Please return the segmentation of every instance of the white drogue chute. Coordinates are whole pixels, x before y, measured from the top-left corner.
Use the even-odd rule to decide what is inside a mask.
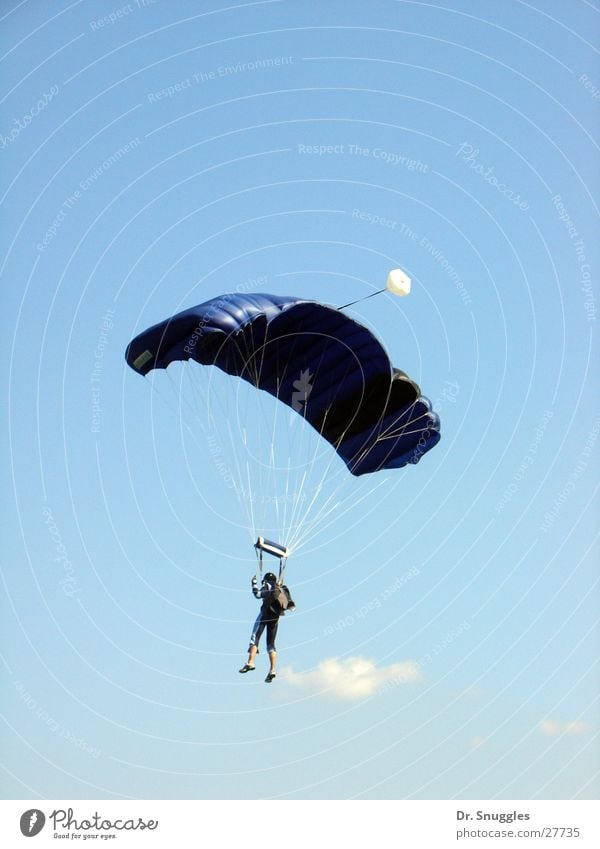
[[[411,290],[411,279],[400,269],[395,269],[389,272],[386,284],[386,289],[394,294],[398,296],[405,296],[409,294]]]
[[[411,290],[411,280],[409,276],[400,269],[394,269],[389,272],[385,288],[377,291],[339,307],[340,310],[344,309],[388,291],[397,296],[405,296],[409,294]]]

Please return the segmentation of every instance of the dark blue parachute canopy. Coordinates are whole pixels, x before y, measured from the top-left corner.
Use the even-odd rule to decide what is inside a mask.
[[[369,330],[334,307],[296,297],[265,294],[225,294],[178,314],[146,330],[133,339],[126,351],[127,363],[144,377],[153,369],[164,369],[172,362],[192,359],[202,365],[215,365],[227,373],[239,377],[274,396],[300,414],[331,444],[353,474],[358,475],[418,462],[440,439],[440,422],[429,401],[420,394],[420,388],[403,373],[393,367],[382,345]]]

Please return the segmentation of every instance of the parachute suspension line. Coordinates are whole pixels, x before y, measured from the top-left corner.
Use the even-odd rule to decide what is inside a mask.
[[[205,430],[205,425],[203,419],[200,414],[201,408],[201,390],[190,369],[182,369],[180,372],[179,381],[177,382],[172,378],[167,367],[166,373],[171,382],[172,389],[179,401],[179,409],[181,409],[181,401],[188,401],[187,405],[192,412],[196,420],[203,430]],[[190,394],[182,390],[185,382],[190,386]]]
[[[298,530],[306,524],[307,530],[301,534],[298,534],[294,541],[295,548],[302,546],[309,533],[315,530],[328,516],[342,505],[346,499],[344,498],[332,507],[327,509],[333,499],[346,487],[346,482],[343,478],[340,483],[336,486],[324,502],[320,507],[315,516],[309,518],[309,514],[321,490],[336,455],[334,452],[326,466],[312,500],[308,506]],[[321,436],[329,413],[333,406],[333,400],[324,417],[320,434]],[[347,431],[351,426],[355,417],[353,417],[339,438],[340,443],[342,441]],[[380,420],[383,421],[383,414]],[[340,386],[344,383],[341,381]]]
[[[329,515],[344,505],[344,503],[350,499],[346,498],[336,503],[331,509],[324,513],[325,504],[319,511],[310,524],[308,524],[304,535],[298,540],[297,547],[299,548],[303,546],[305,541],[313,532],[318,527],[320,532],[326,530],[333,522],[329,522],[326,526],[322,524]],[[350,504],[338,515],[337,519],[341,518],[371,496],[378,488],[387,483],[387,480],[377,482],[367,493],[361,496],[358,500],[353,496]],[[338,487],[338,491],[342,487]],[[335,491],[332,496],[336,494]]]
[[[351,492],[349,496],[342,498],[330,507],[331,502],[336,498],[344,487],[346,483],[342,482],[330,494],[313,517],[306,523],[306,527],[301,537],[297,540],[296,544],[297,548],[301,547],[305,544],[305,540],[318,529],[321,532],[331,525],[331,521],[326,525],[323,524],[330,515],[341,507],[346,507],[339,515],[339,519],[371,495],[375,490],[385,483],[385,481],[379,481],[364,495],[357,499],[355,492]],[[348,501],[350,501],[349,505],[345,506]]]
[[[379,432],[372,444],[368,443],[364,445],[362,450],[351,458],[352,468],[356,468],[356,467],[368,453],[377,442],[381,433],[381,428],[383,424],[387,407],[392,394],[392,380],[390,383],[385,402],[382,407],[382,409],[377,421],[372,424],[378,427]]]
[[[311,466],[311,463],[306,470],[305,464],[298,461],[306,456],[305,446],[308,438],[309,427],[306,422],[306,402],[302,411],[289,408],[290,426],[286,428],[287,446],[287,465],[285,481],[284,537],[291,547],[290,539],[293,535],[293,529],[304,494],[304,488]],[[297,374],[297,380],[301,380],[303,374]],[[294,469],[292,473],[292,459],[294,463]]]
[[[198,399],[199,391],[188,369],[181,370],[177,382],[167,368],[166,373],[171,386],[171,390],[176,401],[180,425],[180,430],[182,423],[192,438],[193,442],[201,451],[205,451],[209,436],[204,421],[200,414],[201,405]],[[187,458],[187,453],[182,433],[182,446]],[[190,392],[184,390],[184,384],[188,383]],[[200,444],[200,434],[202,434],[204,445]],[[192,478],[195,482],[196,476],[191,474]],[[191,416],[191,421],[187,419]]]
[[[277,581],[278,585],[282,586],[284,582],[286,563],[287,565],[287,557],[282,557],[280,560],[280,564],[279,573]]]
[[[174,407],[173,402],[168,400],[165,394],[155,385],[157,381],[146,377],[152,392],[157,396],[168,411],[170,415],[174,415]],[[202,447],[195,429],[190,424],[186,416],[180,416],[180,421],[189,433],[193,441],[200,450]],[[173,397],[177,398],[176,384],[172,376],[168,374],[168,369],[164,369],[171,387],[171,392]],[[194,414],[193,408],[191,408],[192,418],[195,422],[196,418]],[[187,405],[189,408],[189,401]]]
[[[249,396],[257,393],[258,377],[255,359],[250,350],[244,329],[232,336],[236,348],[244,364],[241,376],[246,372],[250,379],[245,381],[256,388],[253,393],[247,391],[243,416],[238,409],[238,418],[242,427],[243,439],[246,455],[246,469],[248,489],[248,497],[251,506],[253,535],[254,537],[259,526],[255,510],[259,510],[259,504],[255,504],[255,490],[252,485],[253,477],[250,473],[250,468],[248,458],[251,452],[248,440],[248,434],[245,425],[249,418],[248,411],[250,400]],[[263,492],[262,480],[259,479],[256,488],[257,493]],[[261,526],[263,517],[259,517]]]
[[[315,440],[315,446],[312,455],[306,464],[306,468],[299,483],[296,487],[293,499],[293,511],[291,515],[289,532],[293,540],[300,532],[306,517],[308,508],[303,509],[302,505],[305,498],[310,500],[310,494],[305,495],[306,485],[311,486],[311,477],[314,477],[314,472],[319,451],[323,447],[321,442],[323,431],[323,424],[318,433],[319,438]],[[306,405],[302,414],[303,423],[302,434],[304,439],[301,445],[301,456],[305,456],[308,452],[309,435],[313,428],[306,422]],[[321,492],[322,480],[317,487],[317,492]],[[293,548],[293,542],[291,541],[289,546]]]
[[[310,511],[316,499],[320,493],[329,470],[333,461],[333,455],[328,462],[314,491],[313,496],[306,509],[301,515],[294,531],[294,534],[290,543],[290,547],[294,546],[296,540],[299,536],[304,524],[307,520]],[[333,405],[333,401],[325,412],[319,433],[319,438],[322,438],[326,420]],[[313,470],[319,446],[318,440],[310,464],[309,471]],[[304,485],[304,480],[303,478],[302,489]],[[300,501],[297,502],[299,507]]]
[[[266,501],[271,493],[273,493],[276,515],[276,525],[279,529],[279,501],[277,489],[277,474],[275,470],[276,461],[275,452],[275,439],[276,427],[280,404],[277,403],[274,410],[272,426],[270,436],[268,469],[266,485],[263,496],[264,501],[263,506],[263,522],[266,522],[268,513]],[[280,376],[277,376],[277,393],[276,398],[279,403]]]
[[[248,459],[251,449],[248,443],[246,430],[244,428],[244,445],[246,449],[246,467],[248,487],[248,496],[251,501],[253,536],[258,529],[263,533],[266,519],[271,472],[274,464],[270,461],[274,451],[274,442],[272,438],[270,446],[265,446],[260,449],[255,465],[259,467],[256,471],[254,489],[257,493],[258,501],[254,506],[255,496],[252,485],[253,476],[251,475]],[[257,431],[259,436],[271,430],[271,423],[265,414],[263,392],[258,388],[260,380],[256,351],[250,352],[245,335],[241,332],[232,337],[233,342],[244,364],[242,375],[245,371],[252,380],[246,382],[253,386],[253,391],[247,391],[243,420],[248,420],[248,408],[252,399],[258,409],[252,412],[260,412],[260,417],[264,422],[264,427],[258,427]],[[269,456],[265,456],[268,447],[270,452]],[[262,360],[259,368],[262,369]]]
[[[317,440],[315,448],[307,469],[303,475],[302,482],[297,494],[294,505],[294,511],[292,515],[292,520],[290,524],[290,547],[295,547],[295,542],[299,535],[303,527],[309,512],[315,500],[321,491],[326,476],[330,467],[330,463],[328,463],[322,475],[320,480],[314,489],[312,497],[303,512],[299,512],[302,508],[302,499],[304,496],[304,489],[307,478],[314,470],[316,458],[320,446]],[[322,438],[324,421],[319,433],[319,438]]]
[[[394,421],[384,430],[379,433],[375,440],[376,443],[391,439],[397,440],[399,437],[420,433],[422,429],[412,430],[406,430],[406,428],[423,418],[426,418],[427,412],[410,419],[402,425],[393,430],[396,426]],[[353,458],[355,464],[360,463],[372,446],[367,445],[357,457]],[[385,459],[390,456],[393,450],[393,445],[392,445]],[[417,402],[416,401],[410,406],[413,410]],[[383,421],[383,413],[379,420],[381,424]]]
[[[363,446],[362,450],[351,458],[352,466],[354,468],[359,465],[375,444],[381,440],[382,436],[382,429],[387,407],[392,391],[392,383],[391,381],[386,401],[382,408],[381,413],[376,424],[379,430],[379,432],[374,441]],[[385,433],[395,426],[395,423],[391,423],[383,432]],[[393,447],[392,447],[386,458],[391,454]],[[414,407],[414,401],[411,407]]]
[[[314,527],[314,518],[308,519],[308,513],[321,491],[320,486],[315,489],[314,494],[302,524],[297,527],[295,536],[292,538],[291,545],[293,545],[296,551],[302,545],[301,540],[304,540],[308,535],[310,531],[308,529]],[[327,498],[322,508],[318,512],[317,516],[329,503],[336,493],[332,493]]]
[[[312,498],[306,509],[300,518],[295,534],[296,539],[300,536],[304,526],[309,520],[309,516],[314,504],[322,489],[336,455],[335,450],[326,465],[324,470],[316,487]],[[337,392],[336,397],[333,399],[325,412],[319,432],[319,437],[322,438],[323,433],[327,419],[337,397]],[[311,471],[314,465],[319,445],[317,444],[310,465]],[[345,482],[338,485],[337,491],[343,487]],[[302,537],[307,536],[302,533]],[[342,380],[339,387],[343,384]]]
[[[288,513],[289,491],[289,483],[291,471],[290,452],[288,447],[287,469],[286,474],[286,480],[284,494],[283,517],[282,524],[283,538],[287,540],[287,521]],[[288,446],[289,444],[289,435],[288,437]]]
[[[337,307],[338,310],[342,310],[375,296],[384,292],[388,291],[386,287],[384,288],[354,301],[346,304],[342,306]]]
[[[302,500],[304,496],[304,489],[306,482],[313,470],[317,454],[320,446],[317,440],[313,454],[304,471],[300,482],[296,481],[296,490],[293,496],[289,528],[286,529],[286,533],[290,536],[290,548],[293,548],[293,539],[297,534],[302,522],[303,515],[301,511]]]
[[[243,408],[227,409],[226,417],[232,450],[235,458],[239,480],[240,497],[244,504],[244,509],[248,518],[248,525],[251,535],[255,540],[257,531],[262,533],[260,513],[260,504],[257,500],[262,489],[262,482],[259,475],[254,470],[251,472],[249,459],[253,452],[245,422],[250,418],[248,409],[251,397],[256,397],[256,391],[249,385],[245,394],[242,388],[242,396],[245,402]],[[235,438],[232,426],[233,421],[238,421],[239,439]],[[258,433],[263,431],[259,425]]]
[[[281,522],[280,502],[284,496],[284,506],[287,514],[287,501],[289,493],[291,473],[291,466],[290,459],[291,451],[289,430],[286,429],[288,448],[285,476],[279,474],[280,468],[279,459],[276,455],[276,434],[278,418],[280,414],[279,403],[275,405],[272,417],[272,427],[265,415],[263,403],[268,400],[263,392],[257,388],[259,407],[265,421],[264,433],[270,433],[270,443],[264,448],[264,453],[269,452],[263,461],[267,471],[261,470],[263,482],[262,525],[263,530],[268,528],[281,534],[284,529]],[[276,398],[280,402],[280,390],[287,373],[289,364],[289,360],[281,373],[277,375]],[[261,376],[267,344],[267,330],[266,328],[263,346],[261,346],[260,371],[257,370],[257,387]],[[275,511],[275,517],[274,528],[272,522],[273,506]],[[283,492],[280,491],[283,482]],[[256,352],[253,357],[257,359]]]
[[[192,396],[195,400],[198,410],[196,418],[207,438],[207,445],[210,453],[210,438],[217,440],[217,436],[223,436],[223,432],[216,424],[212,410],[212,405],[207,389],[197,369],[193,368],[193,372],[190,368],[183,371],[188,375],[188,380],[192,390]],[[227,423],[231,451],[227,451],[228,455],[233,457],[237,472],[237,482],[232,474],[235,495],[242,509],[245,513],[249,524],[252,520],[247,501],[243,496],[242,477],[237,443],[231,432],[230,419],[224,406],[220,393],[213,390],[212,396],[216,398],[224,419]],[[203,420],[207,414],[212,433],[207,432]],[[180,391],[180,398],[187,399],[187,393]],[[252,538],[254,535],[254,528],[251,533]]]
[[[204,415],[208,412],[209,422],[214,432],[218,430],[216,426],[206,391],[196,370],[184,369],[182,373],[182,379],[178,385],[169,370],[165,369],[173,397],[179,402],[177,407],[181,424],[185,427],[201,455],[205,453],[211,434],[207,431],[204,419]],[[234,490],[241,507],[245,511],[248,523],[252,525],[251,538],[254,538],[256,529],[253,523],[253,517],[239,485],[234,482]],[[241,484],[242,480],[236,443],[231,433],[230,422],[218,393],[216,395],[228,425],[233,456],[238,470],[238,479]],[[153,390],[169,410],[173,413],[173,407],[154,384],[154,381],[150,381]],[[203,445],[199,440],[196,428],[190,425],[189,416],[193,423],[198,425],[205,436],[207,444]],[[189,384],[190,392],[181,391],[184,379]],[[253,503],[250,499],[250,508]]]
[[[284,523],[281,527],[284,537],[287,543],[289,532],[287,525],[288,505],[290,498],[290,483],[294,484],[291,496],[291,509],[290,516],[294,514],[299,491],[298,480],[299,471],[295,470],[292,482],[292,466],[291,459],[294,453],[299,456],[304,456],[301,448],[301,444],[298,439],[292,441],[291,434],[291,427],[285,428],[287,447],[287,464],[283,478],[284,482]],[[277,399],[279,402],[280,388],[287,375],[292,359],[292,352],[299,339],[295,338],[289,358],[280,377],[278,378]],[[300,440],[302,439],[303,433],[301,428],[300,433]],[[294,445],[294,452],[292,450],[292,442]]]
[[[281,389],[288,369],[289,361],[276,376],[276,388],[275,397],[278,403],[274,407],[270,423],[265,415],[266,424],[264,430],[270,437],[269,445],[265,447],[264,465],[266,469],[262,476],[265,481],[263,507],[263,527],[282,535],[281,500],[287,509],[284,496],[289,492],[291,465],[289,461],[290,457],[289,430],[285,429],[288,444],[287,461],[285,468],[281,461],[282,447],[276,439],[277,425],[279,417],[283,412],[279,410]],[[257,375],[257,382],[261,380],[263,366],[266,358],[268,328],[266,326],[263,343],[260,350],[260,369]],[[263,401],[263,392],[257,388],[261,409],[264,416]],[[265,397],[265,402],[274,403]],[[275,450],[279,444],[279,455]]]
[[[292,479],[291,465],[288,459],[288,464],[285,490],[286,494],[285,517],[284,527],[286,540],[290,539],[289,547],[293,549],[293,539],[298,536],[304,524],[309,508],[303,506],[304,500],[311,498],[305,494],[315,470],[317,457],[322,447],[324,421],[319,432],[319,439],[315,441],[315,447],[311,454],[310,459],[298,466],[298,470],[294,477],[294,485],[290,496],[290,484]],[[292,428],[286,429],[288,441],[288,457],[294,456],[305,457],[313,430],[313,426],[307,427],[306,418],[307,411],[306,398],[303,410],[293,411],[301,416],[304,424],[296,431],[292,449]],[[322,351],[318,364],[314,364],[308,376],[310,378],[322,368],[324,359],[328,351],[328,343],[326,343]],[[292,358],[291,354],[285,369],[284,374],[288,371]],[[322,481],[318,484],[317,493],[321,491]],[[300,373],[297,377],[300,381],[304,375]],[[309,503],[310,508],[314,497]],[[328,466],[323,476],[327,474]]]
[[[180,401],[182,396],[181,391],[181,385],[178,386],[168,368],[164,370],[169,385],[172,396],[175,400],[175,409],[180,419],[196,440],[195,436],[182,407]],[[193,406],[187,398],[184,398],[184,405],[187,409],[188,415],[191,415],[192,422],[196,423],[196,412]],[[154,380],[152,385],[155,392],[160,395],[159,391],[154,385]],[[199,421],[201,428],[204,429],[203,423]]]
[[[258,390],[260,384],[267,346],[268,328],[268,324],[265,323],[265,330],[263,339],[263,343],[260,349],[260,362],[256,369],[256,386]]]
[[[295,526],[297,513],[301,500],[301,496],[308,473],[305,469],[303,473],[301,482],[299,487],[297,487],[297,492],[293,499],[292,510],[290,516],[290,520],[289,527],[285,528],[286,541],[289,540],[287,544],[291,548],[293,548],[293,540],[295,532],[294,530]]]
[[[322,481],[316,489],[314,495],[301,525],[298,529],[298,533],[294,541],[296,548],[303,546],[305,540],[314,529],[316,529],[323,518],[323,514],[327,510],[327,514],[338,508],[342,502],[337,502],[329,511],[327,509],[334,499],[346,484],[343,480],[327,497],[314,516],[310,516],[309,513],[320,494],[323,483]]]
[[[329,509],[328,508],[331,503],[347,485],[346,481],[342,480],[329,494],[314,516],[309,516],[309,510],[310,510],[320,494],[322,484],[315,490],[315,494],[299,529],[299,533],[293,542],[296,550],[304,545],[306,539],[317,529],[322,530],[320,526],[326,517],[343,505],[346,500],[351,497],[353,506],[358,503],[353,493],[337,502]]]
[[[406,430],[402,429],[401,431],[384,436],[378,437],[377,441],[383,441],[391,439],[397,439],[403,436],[413,435],[419,433],[424,433],[423,428],[418,428],[415,430]]]
[[[407,430],[407,428],[417,423],[422,419],[426,419],[430,411],[427,411],[406,422],[394,431],[390,429],[395,425],[391,425],[377,437],[377,441],[380,441],[391,438],[398,438],[404,435],[409,435],[421,432],[424,428],[418,426],[416,430]]]
[[[248,496],[250,513],[250,517],[252,528],[252,532],[253,538],[256,534],[256,526],[254,517],[253,496],[249,464],[246,459],[246,465],[248,484]]]
[[[230,441],[230,448],[235,460],[238,473],[239,485],[235,490],[239,500],[243,502],[243,508],[252,529],[251,534],[254,539],[256,535],[258,527],[257,523],[258,519],[255,510],[256,490],[264,491],[263,480],[259,479],[257,484],[253,487],[253,477],[250,473],[248,458],[250,451],[247,431],[243,424],[248,418],[248,407],[251,399],[259,390],[255,389],[254,393],[249,391],[246,395],[245,408],[242,415],[238,407],[237,413],[242,435],[242,444],[245,450],[245,460],[246,472],[245,481],[241,469],[243,452],[240,446],[240,441],[235,439],[231,427],[231,422],[235,417],[229,394],[226,410],[220,393],[216,393],[217,399],[227,422]],[[244,369],[252,379],[251,384],[258,385],[259,378],[255,364],[255,355],[251,353],[245,336],[243,332],[229,334],[229,339],[237,350],[240,357],[244,363]],[[259,410],[265,420],[265,430],[269,426],[261,403],[259,403]],[[259,401],[262,399],[262,393],[259,393]],[[264,477],[261,470],[259,477]]]
[[[281,529],[285,543],[289,545],[289,540],[290,530],[288,527],[288,514],[291,522],[295,512],[296,501],[298,497],[299,489],[299,485],[298,472],[296,468],[292,477],[292,447],[291,428],[296,425],[295,421],[294,424],[285,429],[287,446],[287,462],[283,479],[284,484],[282,497],[284,501],[283,518]],[[298,443],[298,439],[296,439],[295,448],[299,456],[303,456]],[[293,484],[291,494],[290,493],[290,484]],[[301,439],[302,433],[299,434]]]
[[[263,554],[262,550],[258,549],[256,545],[254,547],[258,563],[258,572],[259,578],[262,582],[263,566]]]
[[[151,391],[159,398],[171,415],[173,415],[173,406],[172,402],[169,402],[165,396],[155,385],[154,375],[150,378],[147,374],[144,379],[147,381],[151,388]]]
[[[256,537],[257,530],[261,530],[260,529],[255,510],[257,508],[255,492],[259,492],[261,488],[261,483],[259,479],[257,486],[252,485],[256,483],[250,471],[249,458],[251,454],[251,448],[249,444],[248,431],[245,424],[249,420],[248,407],[249,402],[246,394],[245,405],[243,411],[238,407],[236,411],[240,429],[241,429],[241,444],[242,448],[240,450],[243,455],[243,461],[245,465],[245,481],[240,477],[242,493],[243,498],[250,516],[250,521],[252,537]],[[236,441],[231,430],[231,422],[234,418],[234,411],[232,411],[228,418],[232,444],[236,446]],[[247,394],[251,394],[249,390]]]
[[[180,422],[189,433],[193,441],[199,449],[202,449],[196,430],[191,424],[199,423],[202,430],[205,430],[203,423],[196,413],[192,404],[184,397],[185,402],[184,407],[178,404],[176,408],[178,412]],[[182,397],[182,394],[171,374],[168,373],[168,369],[164,369],[171,388],[171,393],[175,399]],[[152,380],[151,385],[153,390],[159,397],[163,397],[161,393]],[[164,403],[173,411],[173,405],[163,398]],[[191,417],[191,423],[188,417]]]
[[[256,497],[252,493],[254,516],[253,525],[255,533],[263,534],[268,532],[265,526],[265,517],[267,501],[267,495],[270,491],[268,477],[271,471],[271,465],[268,461],[268,454],[271,450],[271,443],[263,438],[264,434],[268,434],[271,429],[271,422],[265,413],[263,393],[257,388],[250,385],[246,397],[245,418],[246,422],[251,418],[255,419],[253,429],[255,444],[250,446],[247,435],[248,431],[244,428],[246,452],[246,463],[249,487],[254,483],[254,489]],[[251,475],[249,457],[254,459],[253,467]]]
[[[406,431],[406,428],[412,425],[421,419],[426,418],[427,414],[427,411],[417,416],[408,419],[402,424],[398,425],[397,423],[405,414],[398,416],[396,420],[378,434],[377,440],[386,438],[388,434],[393,437],[399,436],[405,433],[412,433],[417,431]],[[417,403],[416,399],[410,406],[410,415],[413,414]],[[405,413],[409,413],[408,408]]]
[[[328,473],[333,458],[331,458],[325,469],[318,484],[312,499],[306,509],[298,515],[298,519],[295,526],[291,525],[290,530],[293,539],[297,538],[301,530],[316,497],[321,491],[325,478]],[[308,468],[303,477],[302,483],[295,500],[293,517],[296,518],[297,510],[301,508],[301,502],[306,476],[312,474],[320,445],[318,439],[315,444],[315,449],[308,464]],[[328,407],[323,418],[319,432],[319,438],[322,438],[327,417],[333,405],[333,400]],[[322,366],[324,357],[327,351],[327,345],[323,349],[319,362],[315,370],[316,375]],[[303,413],[303,418],[306,419],[306,402]],[[291,540],[290,547],[294,547]]]
[[[265,355],[268,326],[265,322],[265,327],[262,346],[257,350],[257,341],[251,330],[248,339],[243,330],[236,338],[240,337],[245,346],[244,367],[252,379],[250,384],[254,386],[254,391],[248,393],[246,407],[246,419],[251,398],[256,401],[261,416],[265,423],[264,432],[268,433],[270,426],[269,418],[265,414],[263,392],[259,389]],[[260,504],[260,529],[264,529],[267,513],[268,495],[271,491],[271,473],[273,468],[275,419],[274,418],[272,435],[269,447],[269,462],[259,454],[257,458],[259,466],[267,466],[268,472],[266,476],[264,468],[260,468],[258,485]],[[260,357],[256,356],[260,349]],[[278,413],[275,409],[275,418]],[[252,342],[252,350],[249,343]],[[259,434],[263,431],[259,428]]]
[[[227,427],[229,435],[230,443],[233,447],[233,455],[236,468],[236,477],[239,485],[234,482],[234,488],[239,502],[245,512],[248,525],[248,530],[251,535],[251,539],[254,538],[255,532],[253,525],[253,517],[247,499],[243,497],[242,474],[240,466],[240,460],[236,446],[236,441],[231,430],[231,421],[227,417]],[[250,504],[252,503],[250,499]]]
[[[307,472],[298,465],[298,458],[304,457],[305,453],[303,449],[306,424],[303,425],[298,421],[299,417],[298,412],[292,410],[287,414],[293,417],[290,421],[290,426],[286,428],[287,446],[287,465],[285,473],[284,505],[283,532],[284,538],[288,544],[297,511],[302,495]],[[295,465],[292,473],[292,459]],[[292,435],[292,427],[294,431],[294,439]]]
[[[198,441],[195,430],[192,430],[186,422],[186,427],[203,454],[207,453],[206,448],[211,452],[210,443],[211,438],[215,440],[223,435],[222,429],[217,426],[213,413],[213,404],[212,399],[216,399],[217,405],[221,409],[222,418],[227,422],[230,448],[226,453],[233,457],[236,468],[236,475],[232,475],[234,492],[242,510],[246,514],[247,526],[253,523],[247,500],[243,494],[243,481],[240,463],[238,444],[231,431],[229,411],[225,406],[220,392],[213,390],[210,395],[198,368],[193,364],[182,371],[182,378],[188,382],[191,392],[182,391],[176,392],[177,386],[170,375],[173,390],[191,411],[196,422],[204,433],[207,445],[201,446]],[[204,418],[208,418],[210,430],[207,430]],[[254,535],[254,529],[248,529],[252,539]],[[189,398],[193,400],[197,409],[191,404]],[[227,441],[221,440],[222,444]]]

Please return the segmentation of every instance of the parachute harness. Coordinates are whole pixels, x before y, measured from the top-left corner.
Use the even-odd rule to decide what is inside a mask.
[[[265,552],[271,554],[279,559],[279,573],[277,582],[280,587],[283,583],[287,561],[290,552],[286,547],[274,542],[267,540],[262,537],[258,537],[258,539],[254,546],[255,551],[258,563],[258,572],[261,582],[263,573],[263,555]]]

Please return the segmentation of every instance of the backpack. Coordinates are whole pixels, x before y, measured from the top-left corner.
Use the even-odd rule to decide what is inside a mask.
[[[289,591],[287,587],[276,584],[271,593],[270,609],[277,615],[284,615],[288,607],[290,600]]]

